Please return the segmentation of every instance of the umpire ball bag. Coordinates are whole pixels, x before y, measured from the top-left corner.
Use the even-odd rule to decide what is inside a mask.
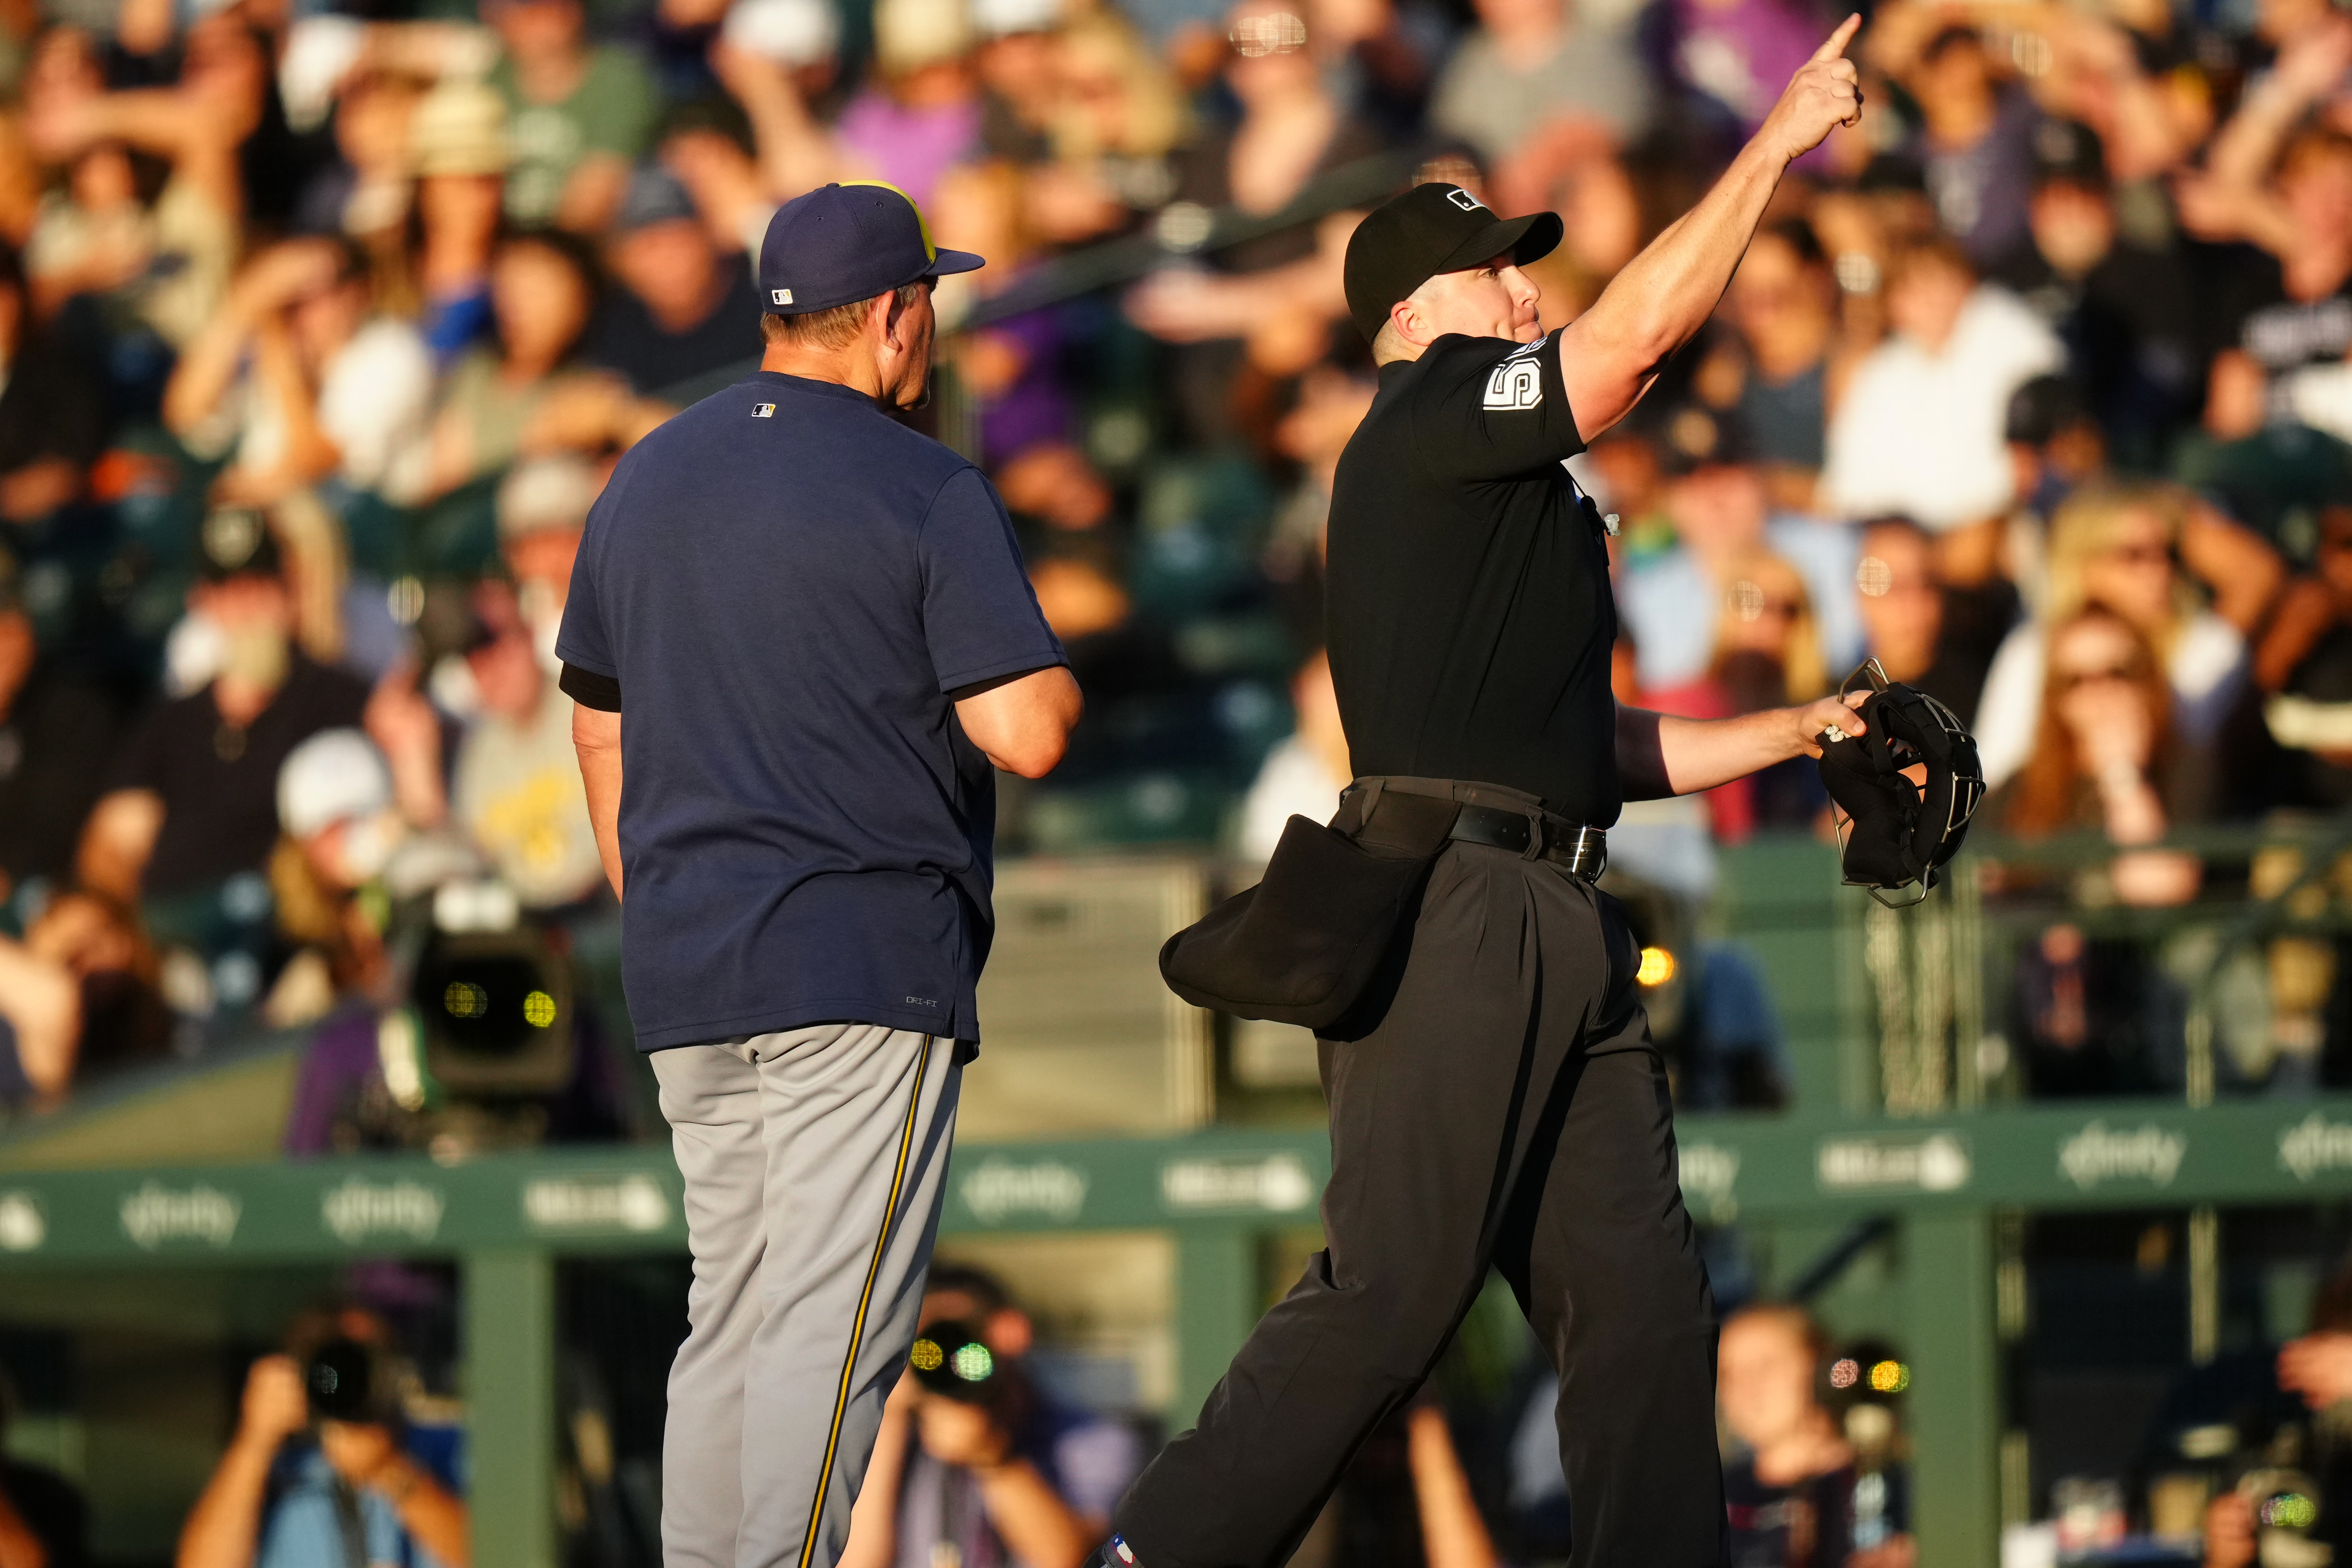
[[[1876,898],[1917,883],[1921,899],[1939,879],[1940,870],[1958,850],[1986,788],[1975,742],[1948,706],[1904,683],[1888,682],[1871,691],[1858,710],[1867,728],[1862,735],[1825,740],[1819,768],[1826,789],[1847,823],[1841,854],[1843,881],[1869,889]]]

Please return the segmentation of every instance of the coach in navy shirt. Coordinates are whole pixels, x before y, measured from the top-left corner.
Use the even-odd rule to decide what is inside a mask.
[[[976,468],[889,416],[924,398],[933,344],[932,279],[982,259],[934,247],[914,202],[890,186],[831,184],[789,203],[771,223],[761,255],[762,369],[663,425],[624,458],[587,523],[558,645],[597,840],[624,913],[625,978],[637,1039],[652,1057],[682,1173],[695,1268],[688,1336],[671,1372],[662,1510],[666,1563],[832,1568],[884,1405],[912,1343],[964,1059],[980,1037],[973,992],[990,944],[993,766],[1036,778],[1059,762],[1080,696],[1031,593],[1002,502]]]

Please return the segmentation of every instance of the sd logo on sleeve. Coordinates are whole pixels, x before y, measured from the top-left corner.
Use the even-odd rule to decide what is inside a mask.
[[[1484,397],[1484,408],[1492,411],[1526,410],[1538,406],[1542,399],[1541,368],[1535,357],[1546,340],[1542,338],[1499,362],[1490,375]]]

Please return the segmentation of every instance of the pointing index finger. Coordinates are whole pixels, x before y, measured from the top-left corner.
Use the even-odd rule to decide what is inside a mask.
[[[1860,26],[1862,19],[1859,13],[1849,16],[1816,51],[1811,58],[1813,62],[1822,62],[1840,58]]]

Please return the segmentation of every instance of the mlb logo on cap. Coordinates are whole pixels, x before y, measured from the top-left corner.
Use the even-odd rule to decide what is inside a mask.
[[[796,314],[812,313],[873,298],[925,279],[975,269],[984,264],[978,255],[936,247],[917,204],[898,188],[878,181],[853,181],[822,186],[784,205],[770,222],[760,254],[760,285],[772,308]]]

